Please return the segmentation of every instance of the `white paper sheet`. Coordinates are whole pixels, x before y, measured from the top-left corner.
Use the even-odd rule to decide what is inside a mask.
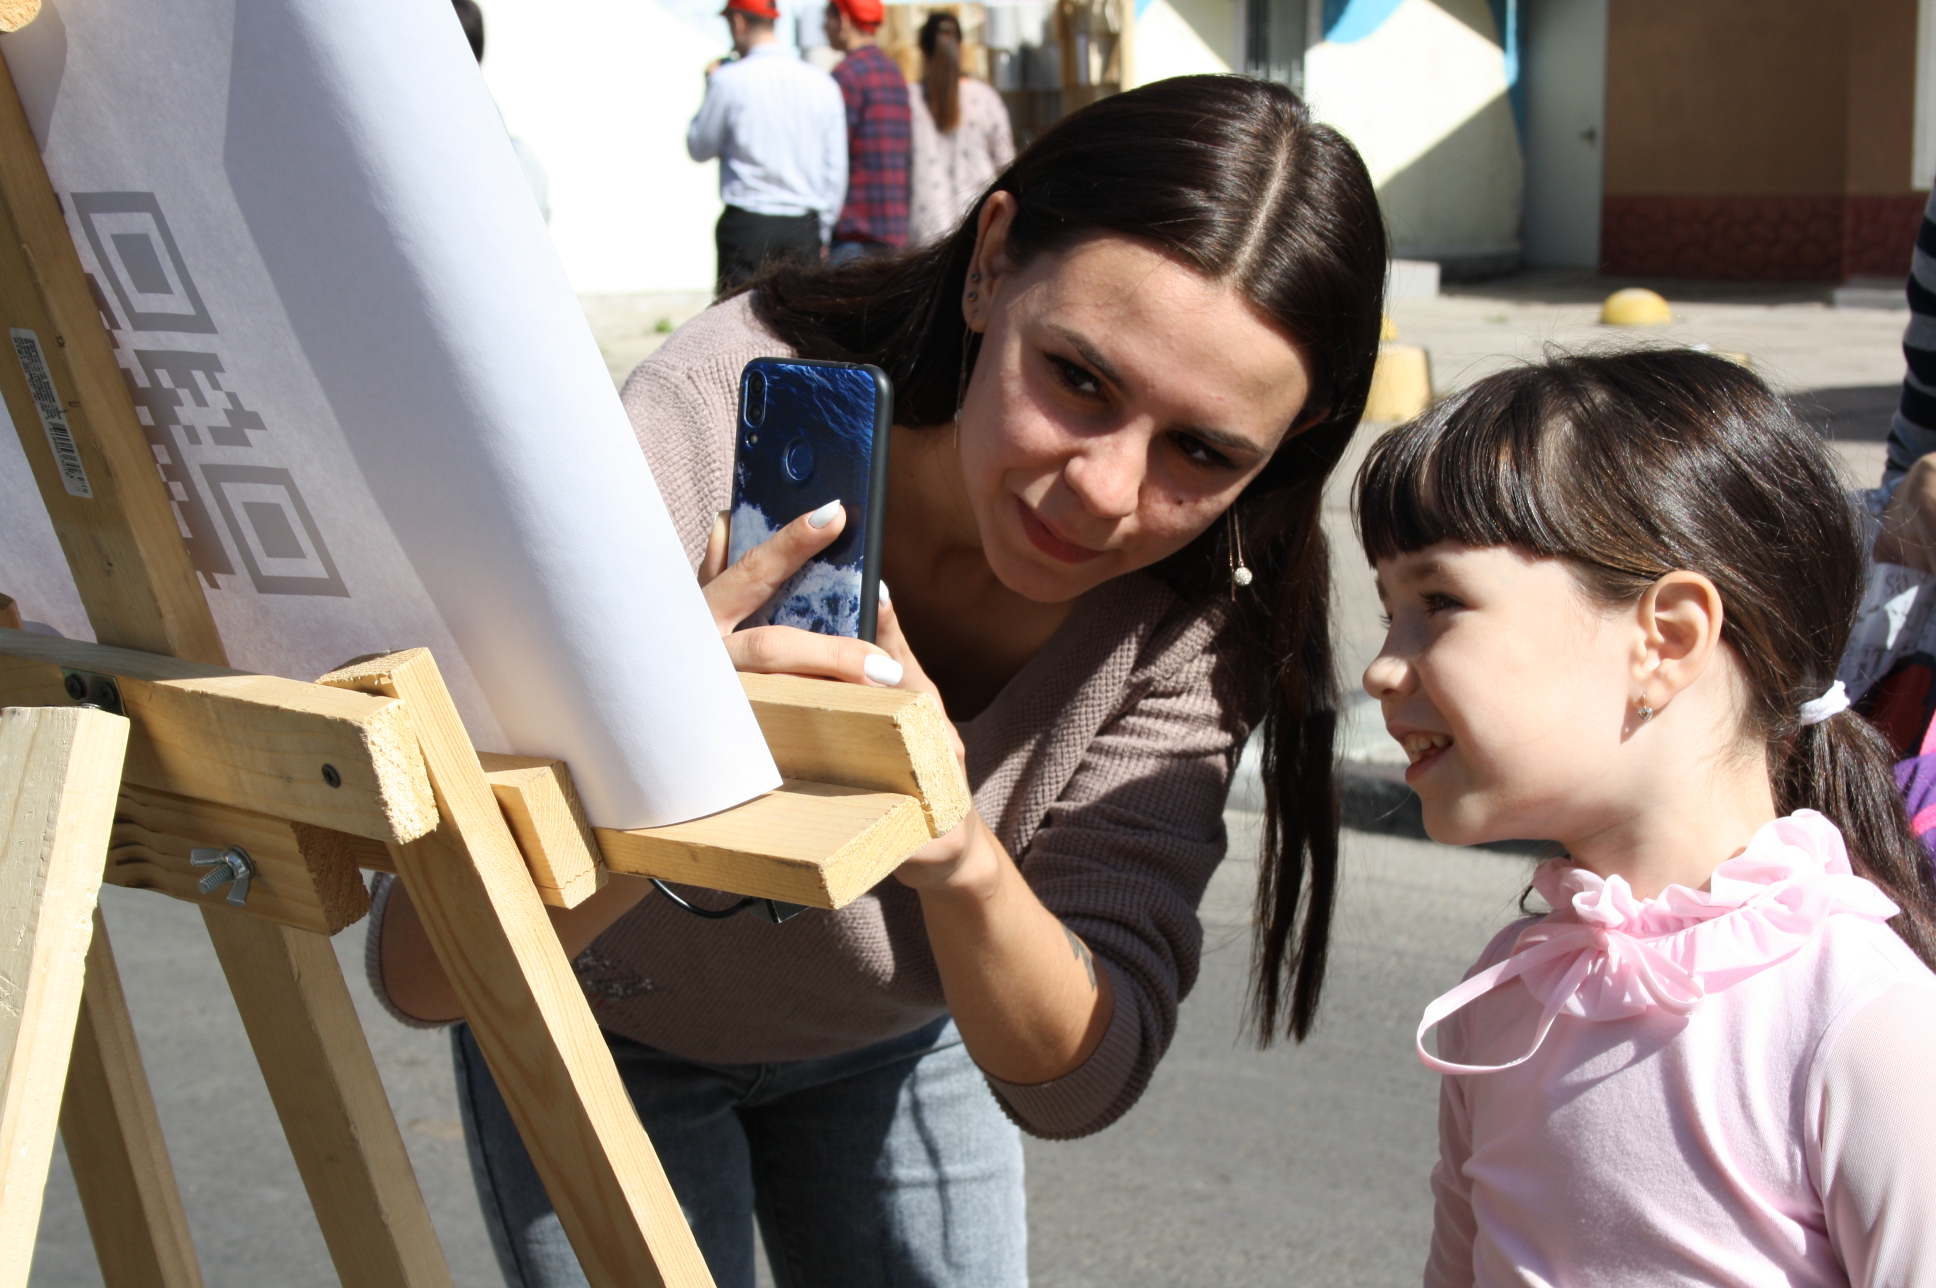
[[[478,746],[567,759],[591,819],[603,827],[652,826],[715,812],[777,785],[778,778],[466,43],[446,0],[48,0],[34,24],[0,43],[27,107],[234,666],[308,679],[357,654],[424,644],[434,650]],[[29,522],[0,521],[0,589],[22,598],[27,617],[72,609],[46,606],[45,537]],[[0,503],[34,494],[19,452],[0,454]]]

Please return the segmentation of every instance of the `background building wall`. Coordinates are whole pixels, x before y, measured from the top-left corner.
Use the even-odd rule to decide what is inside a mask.
[[[1356,0],[1326,7],[1325,39],[1306,52],[1306,91],[1317,117],[1336,126],[1360,148],[1377,186],[1397,257],[1439,261],[1450,278],[1479,276],[1516,267],[1520,258],[1524,167],[1510,92],[1512,70],[1492,4],[1479,0]]]
[[[1923,201],[1910,175],[1915,90],[1916,0],[1623,0],[1611,6],[1608,36],[1606,160],[1601,253],[1610,273],[1837,280],[1853,275],[1905,273]]]
[[[703,67],[729,46],[717,0],[481,0],[488,25],[484,74],[511,133],[523,141],[547,172],[553,239],[576,290],[585,295],[708,292],[715,272],[712,227],[718,216],[717,165],[690,162],[684,151],[685,127],[704,96]],[[1500,21],[1508,0],[1308,0],[1313,36],[1323,37],[1304,55],[1304,87],[1319,117],[1337,126],[1360,147],[1373,174],[1400,255],[1441,261],[1451,276],[1512,268],[1519,260],[1523,171]],[[1138,0],[1132,82],[1245,66],[1243,0]],[[818,0],[782,0],[781,39],[817,46]]]
[[[685,155],[685,129],[704,95],[703,68],[731,48],[718,3],[662,3],[657,0],[480,0],[487,21],[484,75],[510,132],[527,144],[547,173],[553,240],[578,293],[711,292],[714,280],[713,225],[720,212],[716,163],[696,164]]]
[[[1526,179],[1524,250],[1526,264],[1537,267],[1597,268],[1600,261],[1600,224],[1603,188],[1608,0],[1520,0]]]

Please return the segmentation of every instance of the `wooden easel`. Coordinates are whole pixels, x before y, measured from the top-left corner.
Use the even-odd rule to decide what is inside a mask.
[[[710,1285],[709,1275],[544,910],[583,900],[614,870],[823,908],[843,906],[965,815],[970,800],[937,705],[922,695],[782,677],[742,677],[787,784],[736,809],[675,827],[622,833],[588,828],[562,763],[476,753],[429,654],[421,649],[361,660],[310,683],[231,670],[10,77],[0,61],[0,321],[36,331],[94,495],[69,496],[19,364],[0,359],[0,386],[100,644],[51,639],[0,626],[0,1083],[0,1288],[26,1284],[57,1112],[108,1288],[200,1288],[200,1272],[95,897],[101,880],[199,903],[338,1273],[345,1285],[426,1288],[451,1280],[328,936],[359,919],[369,906],[360,869],[394,871],[411,895],[588,1278],[597,1288]],[[254,867],[246,898],[198,884],[214,869],[192,861],[241,849]],[[0,0],[0,30],[22,26],[17,0]]]

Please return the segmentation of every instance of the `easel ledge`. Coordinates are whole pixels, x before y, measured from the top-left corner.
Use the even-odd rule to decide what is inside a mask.
[[[131,724],[107,881],[213,906],[226,895],[199,893],[191,848],[240,844],[261,869],[249,896],[265,918],[330,935],[359,919],[368,908],[356,868],[395,872],[391,848],[419,840],[437,826],[438,812],[418,728],[409,720],[411,685],[429,685],[436,669],[424,649],[366,659],[307,683],[123,649],[0,628],[0,706],[67,706],[111,692]],[[668,827],[626,831],[589,827],[563,761],[468,752],[502,811],[543,900],[571,908],[602,886],[607,872],[645,876],[824,909],[839,909],[887,876],[909,853],[959,824],[972,803],[938,707],[928,695],[786,676],[742,675],[742,682],[786,781],[781,788],[727,811]],[[449,702],[437,679],[436,700]]]
[[[711,1280],[539,904],[595,890],[608,855],[629,870],[831,909],[853,898],[966,812],[970,800],[938,707],[926,696],[787,677],[744,677],[782,769],[840,773],[844,784],[795,779],[743,806],[675,827],[627,832],[588,829],[562,763],[475,753],[428,650],[367,658],[310,684],[129,650],[0,629],[0,766],[17,797],[0,868],[29,880],[6,904],[32,913],[13,940],[24,951],[20,1032],[1,1035],[19,1074],[0,1097],[0,1132],[26,1146],[0,1165],[0,1265],[29,1265],[56,1108],[107,1282],[200,1288],[199,1270],[94,895],[98,878],[199,904],[343,1282],[397,1288],[449,1288],[449,1274],[327,937],[369,910],[359,866],[393,871],[405,884],[592,1284],[703,1287]],[[244,848],[255,867],[246,899],[202,889],[192,853]],[[0,1288],[21,1282],[0,1269]]]

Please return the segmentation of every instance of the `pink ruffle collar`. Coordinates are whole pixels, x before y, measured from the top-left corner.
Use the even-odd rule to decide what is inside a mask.
[[[1764,825],[1741,854],[1715,868],[1706,892],[1673,885],[1653,899],[1637,900],[1623,876],[1602,878],[1563,859],[1547,861],[1536,871],[1533,886],[1555,911],[1522,931],[1507,959],[1469,978],[1427,1007],[1418,1030],[1416,1051],[1427,1066],[1443,1073],[1478,1074],[1510,1068],[1532,1058],[1559,1013],[1598,1021],[1636,1016],[1655,1006],[1683,1015],[1694,1012],[1708,992],[1718,991],[1790,957],[1821,932],[1829,917],[1845,914],[1883,923],[1900,910],[1875,884],[1853,874],[1840,830],[1818,811],[1802,810]],[[1544,1005],[1532,1047],[1516,1059],[1494,1066],[1461,1065],[1434,1057],[1423,1046],[1428,1031],[1461,1007],[1516,978]]]

